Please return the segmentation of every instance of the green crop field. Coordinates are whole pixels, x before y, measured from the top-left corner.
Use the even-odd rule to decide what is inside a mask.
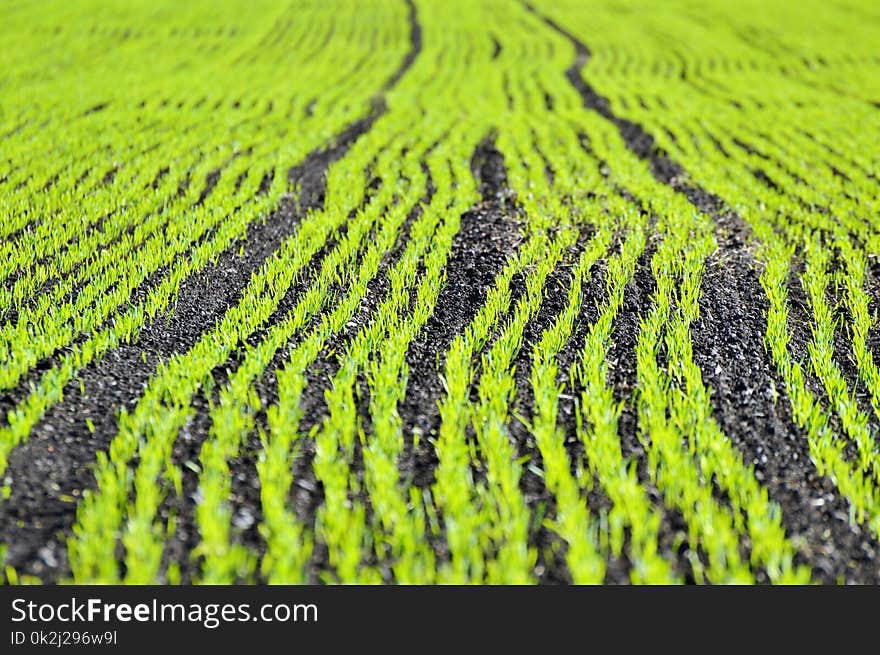
[[[144,584],[257,583],[880,583],[880,5],[866,0],[665,0],[189,0],[8,0],[0,7],[0,577],[10,584],[63,582]]]

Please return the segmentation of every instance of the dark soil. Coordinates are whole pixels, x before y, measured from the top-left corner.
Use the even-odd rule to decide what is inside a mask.
[[[490,139],[477,146],[471,162],[483,201],[463,215],[459,232],[454,239],[446,270],[446,280],[438,298],[434,312],[419,336],[411,345],[407,353],[407,363],[410,372],[405,398],[398,409],[403,422],[407,445],[401,466],[401,474],[404,479],[411,477],[416,486],[428,487],[433,483],[436,457],[433,447],[428,441],[437,437],[440,421],[438,403],[442,396],[441,372],[444,366],[443,356],[455,337],[465,329],[483,303],[488,291],[508,260],[514,255],[521,240],[518,224],[512,214],[515,200],[508,186],[503,157]],[[418,449],[412,449],[412,436],[417,431],[421,436]]]
[[[741,451],[746,462],[754,465],[756,478],[767,488],[770,498],[781,506],[783,523],[789,537],[800,546],[800,561],[810,565],[817,580],[830,583],[840,580],[859,583],[878,583],[880,572],[876,565],[879,549],[876,541],[865,528],[850,525],[847,504],[839,495],[831,481],[818,475],[810,457],[806,434],[794,425],[789,401],[784,396],[784,383],[778,376],[761,339],[766,329],[767,301],[760,284],[756,261],[744,250],[727,249],[721,256],[710,258],[703,281],[699,318],[693,326],[695,359],[702,371],[704,382],[713,390],[712,401],[714,416],[725,433]],[[780,395],[774,403],[774,388]]]

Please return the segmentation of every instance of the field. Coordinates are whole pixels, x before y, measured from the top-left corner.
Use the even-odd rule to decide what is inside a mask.
[[[866,0],[665,0],[389,0],[329,1],[9,0],[0,7],[0,557],[7,583],[828,583],[880,583],[880,52],[880,7]]]

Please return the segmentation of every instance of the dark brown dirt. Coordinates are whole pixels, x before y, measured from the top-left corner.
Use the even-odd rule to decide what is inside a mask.
[[[445,284],[439,295],[434,312],[419,337],[411,344],[406,356],[410,373],[405,397],[398,409],[403,422],[407,446],[401,465],[402,478],[412,478],[415,485],[426,488],[432,484],[436,462],[434,450],[428,440],[436,438],[439,426],[439,410],[437,404],[442,396],[441,372],[444,365],[443,357],[454,338],[466,328],[484,302],[487,292],[506,263],[515,253],[521,239],[517,221],[512,217],[514,199],[508,185],[503,157],[489,139],[477,146],[471,163],[483,202],[462,215],[460,229],[453,241],[451,254],[447,263]],[[417,430],[421,436],[418,449],[412,449],[412,436]]]
[[[699,319],[693,326],[695,358],[712,393],[713,415],[725,433],[741,451],[746,462],[754,465],[756,477],[768,491],[770,498],[781,506],[784,527],[790,538],[800,545],[800,561],[811,566],[816,579],[828,583],[838,582],[877,583],[880,579],[877,563],[878,543],[863,527],[849,525],[847,504],[840,497],[831,481],[818,475],[810,457],[806,434],[794,425],[789,401],[784,396],[784,383],[778,376],[762,341],[766,329],[767,301],[760,284],[756,261],[744,251],[726,250],[724,254],[711,258],[704,276]],[[774,389],[780,397],[774,400]]]

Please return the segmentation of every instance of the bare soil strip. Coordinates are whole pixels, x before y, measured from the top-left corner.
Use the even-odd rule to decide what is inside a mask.
[[[787,533],[798,545],[802,561],[810,565],[817,580],[830,583],[843,579],[848,582],[873,583],[880,581],[880,573],[875,564],[878,551],[877,542],[866,529],[850,525],[847,503],[838,495],[831,481],[818,475],[811,460],[806,435],[794,424],[789,401],[783,397],[784,384],[776,373],[762,342],[768,305],[761,288],[754,259],[742,251],[725,250],[723,255],[711,258],[704,276],[699,319],[694,325],[694,355],[706,382],[712,389],[713,416],[742,453],[746,462],[754,465],[756,477],[767,489],[771,499],[781,505],[783,524]]]
[[[440,420],[438,404],[443,391],[440,373],[444,364],[443,357],[455,337],[464,330],[482,306],[495,278],[509,259],[515,256],[521,237],[516,221],[511,218],[513,195],[508,185],[504,158],[489,139],[478,144],[470,162],[483,200],[462,216],[460,230],[454,239],[447,267],[445,284],[438,297],[436,306],[421,335],[411,344],[406,356],[410,373],[405,398],[398,408],[403,422],[407,445],[401,464],[402,479],[412,478],[416,486],[427,488],[433,483],[436,458],[433,446],[427,441],[437,437]],[[412,434],[417,431],[422,435],[417,450],[412,448]]]

